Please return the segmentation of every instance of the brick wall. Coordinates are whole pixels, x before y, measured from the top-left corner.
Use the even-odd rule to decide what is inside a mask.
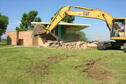
[[[32,35],[32,31],[21,31],[23,32],[19,32],[19,38],[18,36],[19,41],[22,40],[23,40],[23,45],[26,46],[32,46],[32,42],[33,36]]]
[[[32,31],[23,31],[19,32],[15,31],[10,31],[12,32],[7,32],[8,38],[7,42],[8,40],[8,44],[13,45],[17,45],[30,46],[40,46],[44,44],[44,40],[39,36],[34,36],[32,35]]]
[[[17,45],[17,32],[15,31],[10,31],[12,32],[7,32],[8,38],[7,36],[8,44],[13,45]]]

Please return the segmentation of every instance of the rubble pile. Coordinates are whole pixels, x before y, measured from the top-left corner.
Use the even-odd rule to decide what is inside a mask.
[[[80,41],[76,42],[72,42],[62,43],[61,46],[62,48],[71,49],[88,49],[97,48],[97,42],[87,42]]]
[[[55,47],[59,48],[72,49],[90,49],[97,48],[97,46],[98,42],[86,42],[82,41],[74,42],[64,42],[60,41],[62,42],[53,41],[49,41],[47,42],[42,46],[45,47]]]

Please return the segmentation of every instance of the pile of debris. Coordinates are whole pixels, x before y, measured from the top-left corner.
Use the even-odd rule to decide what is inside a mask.
[[[87,42],[80,41],[76,42],[72,42],[62,43],[61,46],[62,48],[73,49],[88,49],[97,48],[97,42]]]
[[[90,49],[97,48],[97,46],[98,42],[94,41],[96,42],[86,42],[82,41],[72,42],[65,42],[59,41],[61,42],[53,41],[49,41],[47,42],[42,46],[45,47],[55,47],[59,48],[72,49]]]

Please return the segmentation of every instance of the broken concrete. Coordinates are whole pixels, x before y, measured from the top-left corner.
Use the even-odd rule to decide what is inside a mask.
[[[46,43],[41,46],[46,47],[55,47],[59,48],[72,49],[90,49],[97,48],[97,46],[98,42],[86,42],[82,41],[72,42],[65,42],[59,41],[61,42],[53,41],[47,41]]]

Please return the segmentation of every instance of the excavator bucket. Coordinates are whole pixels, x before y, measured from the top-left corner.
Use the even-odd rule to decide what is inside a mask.
[[[46,39],[46,37],[49,35],[46,34],[46,30],[44,25],[40,24],[36,24],[34,27],[32,35],[33,33],[34,36],[39,35],[43,36],[42,37]],[[59,37],[51,32],[49,32],[50,35],[54,37],[57,41],[61,40]]]
[[[45,26],[43,25],[38,24],[36,25],[35,26],[33,30],[33,35],[36,35],[45,34]]]

